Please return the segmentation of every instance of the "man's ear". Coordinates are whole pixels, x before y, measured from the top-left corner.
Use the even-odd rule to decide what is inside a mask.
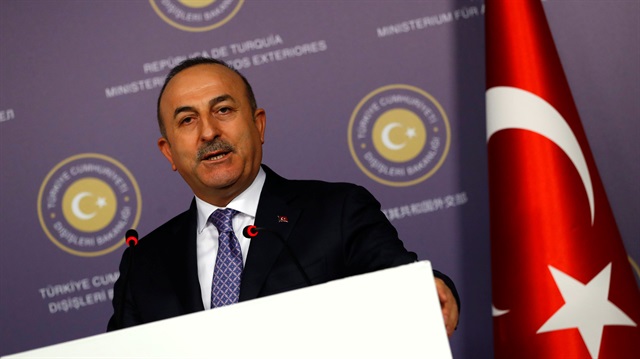
[[[172,160],[171,146],[169,142],[165,137],[160,137],[162,138],[159,138],[157,143],[159,148],[162,153],[167,159],[171,165],[172,170],[176,172],[177,168],[174,163],[173,158]]]
[[[264,109],[260,108],[258,108],[254,114],[254,122],[260,134],[261,143],[264,144],[264,139],[266,124],[266,113]]]

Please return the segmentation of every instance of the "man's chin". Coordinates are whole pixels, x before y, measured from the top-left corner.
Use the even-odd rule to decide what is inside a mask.
[[[219,178],[209,178],[202,182],[205,189],[216,190],[224,190],[231,189],[237,183],[238,177],[221,177],[223,178],[217,177]]]
[[[202,181],[202,185],[205,189],[214,190],[228,190],[234,187],[238,186],[241,178],[241,173],[238,171],[227,170],[229,171],[215,171],[215,173],[210,172],[201,177]]]

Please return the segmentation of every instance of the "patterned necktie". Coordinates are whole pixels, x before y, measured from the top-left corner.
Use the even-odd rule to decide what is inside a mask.
[[[213,277],[211,304],[211,308],[215,308],[231,304],[238,302],[240,290],[241,276],[243,268],[243,262],[241,249],[232,227],[232,217],[239,212],[228,207],[227,209],[218,209],[210,216],[209,221],[217,228],[219,233],[218,242],[219,242]]]

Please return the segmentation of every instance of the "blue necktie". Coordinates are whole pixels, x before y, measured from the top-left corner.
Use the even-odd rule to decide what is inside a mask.
[[[232,217],[239,212],[228,207],[227,209],[218,209],[210,216],[209,220],[218,230],[219,234],[218,241],[219,243],[213,277],[211,303],[211,308],[215,308],[231,304],[238,302],[240,290],[241,276],[243,268],[243,262],[241,249],[232,227]]]

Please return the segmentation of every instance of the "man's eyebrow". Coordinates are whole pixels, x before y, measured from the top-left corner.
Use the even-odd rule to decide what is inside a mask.
[[[174,117],[173,115],[174,120],[181,112],[194,112],[196,111],[194,107],[190,106],[183,106],[176,108],[176,110],[174,112]]]
[[[210,107],[214,106],[219,103],[226,101],[230,101],[236,103],[235,99],[230,95],[228,94],[224,94],[214,98],[209,101],[209,105]],[[182,106],[175,109],[173,117],[177,117],[181,112],[196,112],[196,111],[195,107],[191,106]]]
[[[209,106],[212,107],[220,102],[229,101],[236,103],[236,101],[231,95],[227,94],[223,94],[214,98],[209,101]]]

